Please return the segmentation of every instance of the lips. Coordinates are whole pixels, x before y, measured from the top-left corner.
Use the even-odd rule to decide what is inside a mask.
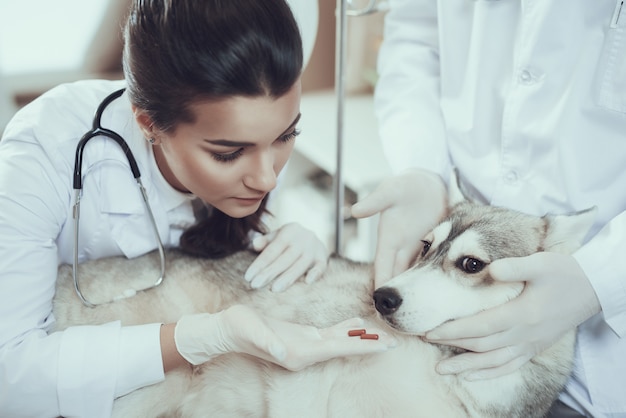
[[[244,197],[237,197],[235,198],[239,200],[250,201],[259,201],[263,199],[264,197],[264,195],[260,195],[262,196]]]
[[[248,205],[258,204],[265,197],[263,194],[262,196],[244,197],[234,197],[235,200],[241,204]]]

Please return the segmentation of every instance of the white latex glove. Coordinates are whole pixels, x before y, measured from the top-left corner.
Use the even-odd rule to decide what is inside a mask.
[[[441,220],[447,209],[447,197],[445,184],[439,176],[427,171],[415,169],[393,177],[387,178],[377,187],[375,191],[352,207],[352,215],[357,218],[364,218],[380,213],[375,261],[375,273],[376,287],[380,286],[391,278],[405,271],[421,249],[424,236]]]
[[[194,365],[202,364],[221,354],[228,353],[245,353],[277,364],[289,370],[299,370],[316,363],[343,356],[360,355],[382,352],[398,343],[379,329],[367,329],[368,333],[379,333],[379,340],[365,340],[348,336],[348,330],[363,327],[363,320],[359,318],[350,319],[328,328],[322,329],[261,316],[252,308],[242,305],[236,305],[215,314],[196,314],[184,316],[179,320],[175,328],[175,340],[178,351],[188,362]]]
[[[260,288],[272,282],[271,290],[279,292],[292,285],[296,280],[304,275],[306,283],[311,283],[318,279],[325,271],[328,261],[328,250],[313,232],[296,223],[289,223],[274,231],[253,239],[252,246],[254,250],[260,252],[259,256],[249,265],[244,277],[250,284],[252,288]]]
[[[597,297],[586,275],[574,258],[569,255],[547,252],[541,252],[526,257],[502,259],[492,262],[488,271],[495,280],[508,282],[525,281],[525,288],[518,297],[504,304],[469,317],[458,319],[441,325],[425,335],[428,341],[465,348],[473,352],[461,354],[440,362],[436,370],[443,374],[465,373],[465,378],[472,380],[493,378],[513,372],[537,354],[549,347],[565,334],[601,310]]]

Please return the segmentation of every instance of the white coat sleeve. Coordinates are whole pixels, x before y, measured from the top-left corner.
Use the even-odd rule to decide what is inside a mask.
[[[386,156],[394,173],[400,172],[413,167],[423,168],[439,174],[446,180],[449,167],[449,161],[444,124],[440,110],[440,91],[437,14],[437,2],[429,0],[390,0],[390,9],[385,18],[384,38],[378,57],[378,68],[379,78],[375,91],[375,105],[381,139]]]
[[[623,259],[623,250],[626,246],[626,212],[622,212],[605,225],[590,241],[574,253],[574,257],[584,270],[592,285],[601,304],[603,318],[615,334],[621,338],[626,338],[626,265]]]
[[[61,332],[51,332],[54,322],[52,307],[58,263],[56,238],[64,222],[68,222],[68,206],[71,182],[64,177],[67,173],[50,162],[50,157],[26,129],[18,130],[21,135],[11,136],[9,125],[0,146],[0,307],[0,416],[38,416],[47,417],[62,416],[101,417],[109,416],[115,396],[161,380],[163,376],[159,337],[160,324],[123,328],[116,322],[100,326],[73,327]]]

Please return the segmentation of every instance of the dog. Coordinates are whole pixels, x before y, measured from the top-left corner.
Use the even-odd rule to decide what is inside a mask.
[[[434,368],[438,361],[458,353],[459,349],[426,342],[422,337],[428,331],[445,322],[501,304],[517,296],[523,290],[523,283],[497,283],[488,276],[486,265],[499,258],[526,256],[538,251],[572,252],[579,247],[593,220],[594,210],[569,215],[537,217],[478,203],[466,197],[454,181],[450,183],[449,215],[424,238],[424,248],[408,270],[374,290],[372,265],[332,256],[325,275],[313,284],[297,282],[284,292],[276,293],[265,288],[252,290],[242,276],[256,254],[245,251],[217,260],[195,258],[174,250],[168,250],[167,276],[161,285],[130,298],[92,308],[85,307],[75,295],[70,266],[60,266],[54,311],[58,331],[74,325],[99,324],[120,319],[124,325],[176,321],[184,314],[219,311],[235,304],[247,305],[267,316],[323,328],[353,317],[364,318],[367,327],[385,328],[399,343],[396,347],[381,353],[332,359],[295,372],[244,354],[227,353],[197,367],[169,372],[163,382],[137,390],[114,401],[113,417],[342,417],[459,417],[486,418],[543,417],[561,391],[572,369],[575,334],[574,329],[512,374],[481,381],[468,381],[457,375],[439,375]],[[158,254],[153,253],[134,259],[116,258],[91,261],[81,265],[81,286],[86,297],[94,302],[108,300],[130,286],[140,287],[154,280],[158,273]]]

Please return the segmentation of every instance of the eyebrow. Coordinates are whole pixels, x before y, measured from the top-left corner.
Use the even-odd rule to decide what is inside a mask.
[[[252,146],[256,143],[241,141],[235,141],[224,139],[205,139],[205,141],[214,145],[224,146],[231,147],[237,147]],[[295,126],[299,121],[301,117],[301,113],[299,113],[295,119],[283,133],[279,136],[283,135],[291,129],[295,127]]]

